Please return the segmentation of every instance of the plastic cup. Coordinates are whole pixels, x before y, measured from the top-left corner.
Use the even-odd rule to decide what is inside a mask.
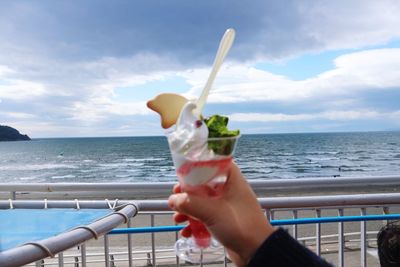
[[[199,195],[210,197],[215,197],[219,195],[227,178],[229,168],[232,162],[233,155],[239,136],[229,137],[209,138],[202,144],[196,144],[195,149],[189,149],[184,152],[178,152],[171,150],[171,154],[180,184],[183,191],[190,192]],[[190,217],[189,222],[192,233],[192,237],[179,239],[175,245],[176,254],[182,259],[192,263],[203,263],[212,262],[224,259],[225,255],[224,249],[211,235],[203,223]]]

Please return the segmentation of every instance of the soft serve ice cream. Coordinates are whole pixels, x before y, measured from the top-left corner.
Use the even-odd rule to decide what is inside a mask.
[[[208,147],[208,138],[209,132],[206,123],[198,118],[193,114],[193,110],[197,107],[195,103],[189,101],[184,105],[182,109],[174,130],[167,135],[169,145],[177,174],[182,183],[183,187],[189,188],[187,187],[203,184],[217,177],[221,170],[221,167],[225,168],[225,166],[219,166],[216,160],[218,157],[213,150]]]
[[[165,125],[165,117],[172,118],[168,112],[180,115],[174,115],[173,121],[167,123],[168,126],[172,124],[173,126],[167,129],[167,138],[177,174],[182,184],[186,188],[207,183],[212,180],[215,182],[223,182],[226,177],[225,173],[231,162],[233,150],[239,131],[229,131],[226,126],[229,120],[225,117],[215,115],[208,119],[204,119],[200,118],[193,113],[196,107],[196,102],[187,100],[183,102],[181,96],[175,98],[179,100],[174,103],[174,94],[158,95],[154,100],[149,101],[148,106],[157,112],[161,115],[162,125]],[[178,113],[175,109],[181,109]],[[226,138],[220,141],[221,137]],[[166,98],[168,103],[166,104]]]
[[[196,103],[189,101],[184,105],[182,109],[174,130],[167,135],[169,143],[170,148],[172,152],[177,153],[183,154],[190,158],[201,157],[201,155],[208,152],[206,144],[208,136],[208,129],[204,122],[198,118],[193,114],[193,111],[196,107]]]

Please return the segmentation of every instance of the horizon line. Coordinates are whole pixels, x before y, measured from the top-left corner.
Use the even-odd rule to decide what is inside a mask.
[[[307,132],[284,132],[262,133],[244,133],[240,135],[265,135],[286,134],[319,134],[340,133],[368,133],[389,132],[400,132],[400,129],[390,129],[386,130],[365,130],[343,131],[319,131],[311,132],[313,131]],[[123,135],[119,136],[70,136],[48,137],[31,137],[32,140],[39,139],[56,139],[61,138],[65,139],[70,138],[72,139],[77,138],[118,138],[151,137],[163,137],[166,135]]]

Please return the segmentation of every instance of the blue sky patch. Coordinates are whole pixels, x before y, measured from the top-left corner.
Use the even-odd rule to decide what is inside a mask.
[[[159,94],[160,91],[164,92],[175,93],[179,94],[184,93],[190,89],[190,85],[182,78],[177,76],[171,76],[164,80],[151,81],[144,84],[130,87],[120,87],[113,90],[116,95],[114,99],[118,101],[124,102],[137,101],[146,101],[155,96]]]

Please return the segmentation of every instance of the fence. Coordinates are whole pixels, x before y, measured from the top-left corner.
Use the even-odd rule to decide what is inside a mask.
[[[390,193],[358,194],[348,194],[317,196],[299,196],[259,198],[260,203],[267,217],[273,221],[278,221],[283,219],[296,220],[308,218],[311,224],[300,225],[296,224],[290,225],[289,229],[293,237],[304,243],[318,254],[326,258],[337,266],[375,266],[378,260],[368,256],[367,249],[376,246],[376,235],[381,226],[388,221],[398,217],[390,217],[391,213],[400,213],[400,193]],[[170,224],[165,218],[170,216],[171,212],[165,200],[125,199],[127,200],[99,200],[95,201],[79,200],[79,206],[84,207],[123,205],[129,203],[135,203],[139,210],[139,215],[128,221],[124,227],[146,228],[149,233],[140,235],[146,235],[147,240],[140,247],[140,239],[136,234],[104,235],[102,244],[84,243],[78,249],[66,251],[57,255],[55,259],[46,259],[35,264],[37,266],[127,266],[148,265],[155,266],[167,264],[184,265],[173,254],[172,247],[177,237],[177,233],[155,233],[151,227],[164,226]],[[10,208],[10,202],[13,207],[46,204],[48,208],[56,207],[62,202],[70,202],[73,206],[76,200],[28,200],[18,199],[20,192],[61,192],[65,194],[78,191],[85,192],[92,196],[98,193],[103,196],[106,191],[110,193],[119,191],[131,196],[148,196],[154,191],[157,196],[170,194],[172,183],[152,184],[30,184],[18,185],[12,184],[0,185],[0,191],[9,193],[10,199],[0,200],[0,209]],[[341,190],[345,187],[347,191],[366,190],[382,188],[386,191],[398,191],[400,183],[400,177],[371,177],[369,178],[346,178],[257,181],[250,183],[258,194],[266,194],[278,191],[283,194],[290,191],[309,189],[317,191],[323,188],[333,190]],[[376,217],[377,221],[370,221],[346,222],[342,220],[326,222],[312,220],[329,217],[344,218],[375,215],[390,215],[386,217]],[[222,265],[229,265],[228,260],[217,264]],[[141,223],[136,223],[141,216]],[[118,242],[114,242],[114,238],[118,238]]]
[[[33,193],[40,194],[46,197],[52,196],[65,198],[83,198],[87,197],[92,198],[98,197],[107,198],[130,198],[143,199],[151,197],[164,198],[170,194],[174,182],[156,183],[25,183],[21,184],[11,183],[0,183],[0,193],[8,193],[8,196],[5,195],[0,197],[5,198],[17,199],[23,197],[29,197]],[[380,176],[378,177],[329,177],[313,178],[291,179],[251,180],[249,182],[255,192],[260,195],[275,194],[277,191],[283,194],[305,192],[315,192],[352,191],[377,192],[377,190],[395,190],[400,188],[400,176]]]

